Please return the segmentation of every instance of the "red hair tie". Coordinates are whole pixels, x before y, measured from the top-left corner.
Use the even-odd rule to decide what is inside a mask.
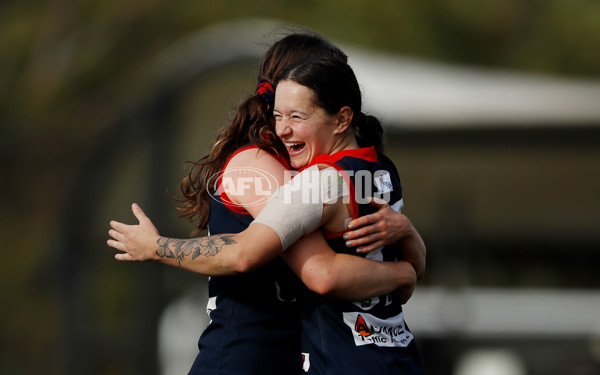
[[[271,83],[266,80],[259,80],[259,82],[256,89],[256,95],[260,95],[265,101],[266,102],[269,109],[273,106],[274,102],[274,90]]]

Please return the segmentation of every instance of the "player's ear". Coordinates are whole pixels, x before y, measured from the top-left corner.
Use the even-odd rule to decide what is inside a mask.
[[[335,128],[334,134],[341,134],[345,132],[349,127],[351,123],[353,116],[353,112],[351,108],[347,106],[343,106],[338,112],[336,116],[337,123]]]

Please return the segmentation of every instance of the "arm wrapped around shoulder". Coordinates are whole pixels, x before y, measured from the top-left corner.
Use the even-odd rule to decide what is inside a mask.
[[[339,174],[332,168],[321,170],[315,165],[299,173],[287,183],[279,188],[256,218],[255,221],[271,228],[277,233],[281,241],[283,250],[285,250],[303,236],[318,228],[323,212],[323,205],[331,200],[332,196],[342,196],[343,184],[339,184]]]

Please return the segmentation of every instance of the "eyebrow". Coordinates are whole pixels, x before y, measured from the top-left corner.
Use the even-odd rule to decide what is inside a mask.
[[[295,113],[304,115],[309,116],[309,113],[304,112],[299,110],[293,110],[289,113]],[[273,112],[277,112],[281,114],[282,114],[282,111],[279,110],[275,108],[274,107]]]

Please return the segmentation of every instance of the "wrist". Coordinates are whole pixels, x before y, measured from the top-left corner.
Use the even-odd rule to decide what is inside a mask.
[[[160,245],[161,241],[160,241],[162,237],[158,235],[152,237],[152,241],[148,243],[150,243],[150,250],[148,253],[149,259],[154,261],[158,261],[162,258],[159,255],[159,251],[161,247]]]

